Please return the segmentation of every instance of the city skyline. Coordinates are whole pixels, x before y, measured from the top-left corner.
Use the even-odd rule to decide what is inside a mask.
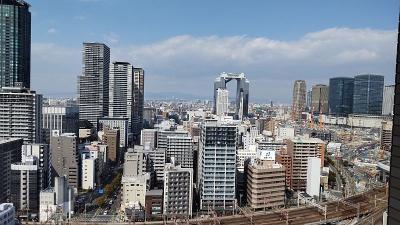
[[[222,3],[216,3],[211,7],[194,3],[181,5],[174,1],[160,6],[166,8],[168,12],[153,8],[147,3],[122,1],[117,4],[111,1],[77,1],[70,2],[32,1],[32,87],[47,96],[54,97],[76,97],[76,77],[81,74],[81,42],[92,41],[103,42],[111,47],[111,61],[130,61],[133,66],[147,68],[146,99],[166,97],[212,99],[212,85],[209,81],[222,72],[246,73],[252,85],[252,93],[249,102],[267,102],[290,103],[291,94],[287,91],[296,79],[306,79],[309,88],[316,83],[328,84],[330,77],[343,76],[353,77],[358,74],[372,73],[385,75],[385,84],[392,84],[394,79],[394,51],[396,39],[396,1],[376,3],[371,1],[346,3],[343,7],[340,3],[330,3],[326,6],[312,0],[308,4],[262,3],[250,5],[240,2],[234,6]],[[116,26],[122,17],[112,10],[118,10],[134,28],[127,31],[121,27]],[[118,5],[131,5],[144,10],[132,14]],[[102,18],[107,9],[110,9],[110,16]],[[68,14],[60,12],[65,7],[70,10]],[[50,87],[47,83],[49,79],[55,80]],[[335,10],[341,10],[341,15],[335,14]],[[315,9],[309,9],[305,5],[314,6]],[[245,16],[230,16],[240,13]],[[280,11],[283,15],[277,14],[274,10]],[[190,15],[191,20],[184,20]],[[318,16],[318,21],[311,20]]]

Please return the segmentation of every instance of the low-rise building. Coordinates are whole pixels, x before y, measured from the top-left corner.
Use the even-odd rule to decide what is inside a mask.
[[[123,176],[121,181],[122,185],[122,192],[121,211],[125,211],[126,208],[130,208],[138,204],[142,207],[146,206],[145,205],[145,201],[146,191],[150,189],[150,174],[147,173],[142,175],[136,176]]]
[[[145,202],[145,206],[146,220],[161,220],[163,215],[163,191],[162,189],[159,189],[155,190],[151,190],[146,192]]]

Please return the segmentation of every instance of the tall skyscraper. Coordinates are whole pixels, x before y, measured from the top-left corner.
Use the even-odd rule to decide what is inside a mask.
[[[37,94],[36,92],[20,86],[18,87],[4,87],[0,89],[0,138],[22,138],[25,144],[34,143],[41,143],[42,137],[42,125],[41,121],[42,101],[42,95]]]
[[[346,116],[352,113],[353,109],[353,100],[354,82],[354,78],[346,77],[336,77],[334,78],[330,78],[329,83],[329,113],[333,115],[342,116]]]
[[[395,85],[389,85],[384,87],[383,94],[382,113],[382,115],[393,115],[394,97],[395,89]]]
[[[0,53],[0,87],[12,87],[16,85],[16,81],[22,83],[22,86],[26,88],[30,88],[30,67],[31,45],[31,14],[29,10],[30,5],[24,1],[20,0],[2,0],[0,3]]]
[[[109,117],[119,118],[117,117],[128,118],[129,124],[129,133],[136,135],[140,134],[140,132],[143,126],[144,94],[144,70],[140,68],[134,68],[130,63],[124,62],[113,62],[110,66],[109,89]]]
[[[108,115],[109,95],[109,75],[110,53],[109,47],[101,43],[83,43],[82,75],[78,77],[78,90],[79,96],[78,100],[79,108],[79,120],[88,120],[93,126],[97,127],[97,119]]]
[[[394,111],[392,141],[390,171],[389,189],[388,210],[388,225],[395,225],[400,224],[400,204],[398,204],[400,197],[400,135],[400,131],[399,127],[400,125],[398,122],[400,119],[400,113],[399,109],[400,105],[400,89],[396,88],[395,91],[395,104],[394,108],[398,110],[395,110]],[[396,78],[395,76],[396,85],[399,86],[400,84],[400,19],[399,17],[398,32],[397,52],[396,63]]]
[[[236,187],[235,182],[237,142],[238,129],[236,124],[214,120],[206,120],[201,127],[201,136],[199,142],[198,173],[198,179],[200,202],[200,209],[203,211],[213,210],[218,211],[230,211],[234,210],[236,201],[235,197],[236,191]]]
[[[368,75],[361,75],[355,76],[354,81],[353,107],[353,114],[368,114],[381,115],[382,111],[383,92],[384,82],[384,76],[378,75],[366,74]]]
[[[134,68],[133,71],[133,86],[134,84],[133,92],[134,90],[133,97],[133,113],[132,128],[135,138],[139,137],[140,133],[143,128],[143,124],[144,104],[144,77],[145,71],[141,68]]]
[[[124,62],[114,62],[110,64],[109,87],[109,116],[117,118],[119,117],[124,118],[128,118],[129,124],[130,134],[132,129],[133,109],[133,67],[130,63]]]
[[[306,102],[306,82],[303,80],[296,80],[294,83],[293,91],[292,104],[292,119],[296,121],[300,120],[302,112],[305,110]]]
[[[237,82],[236,97],[236,105],[235,114],[236,118],[240,119],[243,117],[247,117],[248,115],[249,92],[249,82],[246,77],[244,73],[236,74],[238,73],[221,73],[219,77],[218,76],[214,82],[214,102],[213,113],[216,114],[217,106],[217,98],[218,94],[217,93],[218,89],[221,89],[226,90],[226,85],[229,81],[234,80],[238,81]]]
[[[217,89],[217,96],[216,111],[216,115],[226,115],[229,111],[229,107],[228,109],[229,103],[229,91],[225,89]]]
[[[329,110],[328,103],[329,91],[329,87],[326,85],[321,84],[317,84],[312,87],[312,98],[311,102],[312,110],[314,113],[318,113],[327,114]]]

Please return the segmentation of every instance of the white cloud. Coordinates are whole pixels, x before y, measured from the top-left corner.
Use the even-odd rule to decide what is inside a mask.
[[[324,30],[306,34],[302,38],[292,41],[273,40],[265,37],[233,36],[229,37],[210,36],[202,37],[195,37],[188,35],[177,36],[157,42],[144,45],[119,46],[119,36],[113,33],[105,35],[104,39],[110,44],[115,45],[111,50],[113,60],[129,61],[146,69],[146,92],[159,92],[186,93],[199,96],[212,96],[212,81],[221,72],[245,72],[251,83],[251,98],[258,100],[277,100],[283,102],[290,102],[292,85],[294,79],[306,79],[308,85],[318,83],[328,83],[331,76],[353,76],[360,73],[375,73],[385,75],[388,83],[393,82],[394,78],[396,35],[395,31],[365,29],[331,28]],[[81,68],[79,64],[74,64],[74,80]],[[68,53],[66,59],[59,63],[69,64]],[[36,57],[34,50],[32,58]]]
[[[54,34],[58,31],[53,27],[52,27],[48,29],[47,33],[50,34]]]

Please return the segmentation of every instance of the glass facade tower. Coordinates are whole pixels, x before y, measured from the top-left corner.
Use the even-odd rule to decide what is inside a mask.
[[[346,77],[336,77],[330,79],[329,84],[329,113],[333,115],[344,116],[352,113],[353,105],[354,78]]]
[[[19,0],[1,0],[0,3],[0,61],[0,87],[14,87],[17,81],[23,84],[21,85],[26,88],[30,88],[30,65],[31,43],[31,15],[29,11],[30,5],[23,1]]]
[[[366,74],[368,75],[361,75],[355,76],[354,81],[353,107],[353,114],[368,114],[381,115],[382,111],[383,92],[384,82],[384,76],[378,75]]]

